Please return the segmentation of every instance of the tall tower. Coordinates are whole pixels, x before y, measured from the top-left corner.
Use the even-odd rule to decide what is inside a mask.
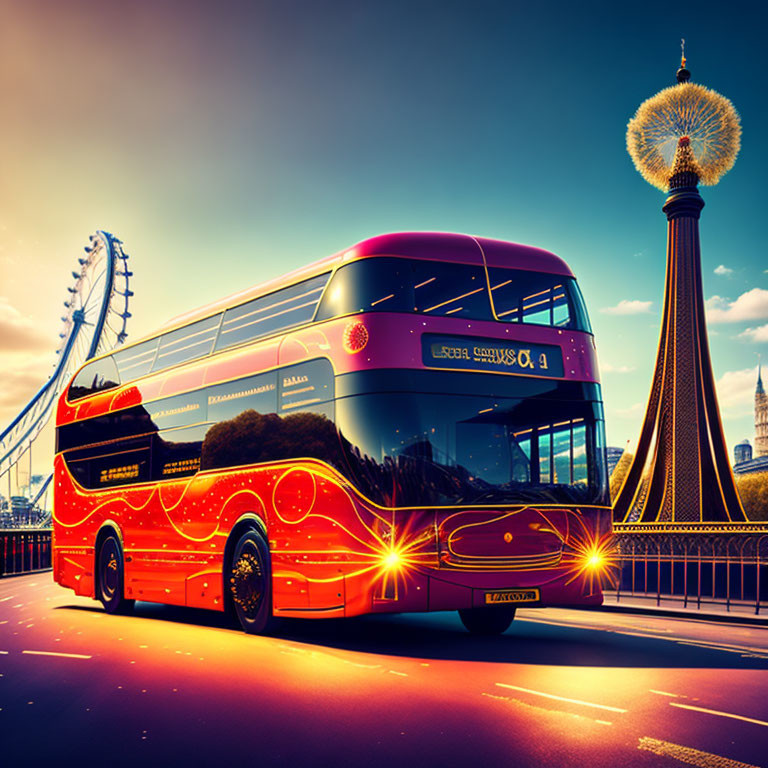
[[[755,458],[768,455],[768,396],[764,389],[761,374],[761,365],[759,364],[757,385],[755,395],[755,447],[754,454]]]
[[[666,283],[660,340],[648,404],[635,457],[614,506],[614,522],[679,524],[747,522],[733,480],[719,413],[709,351],[703,299],[698,221],[704,202],[698,191],[698,183],[713,184],[734,164],[741,133],[737,114],[728,99],[691,82],[684,57],[677,75],[678,85],[665,89],[642,105],[628,127],[627,144],[636,166],[646,179],[669,193],[663,208],[668,221]]]

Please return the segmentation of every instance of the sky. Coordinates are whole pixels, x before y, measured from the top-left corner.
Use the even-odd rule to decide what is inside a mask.
[[[701,2],[677,8],[666,2],[399,2],[257,2],[0,0],[0,377],[0,424],[7,424],[51,372],[68,284],[90,233],[103,228],[123,239],[133,273],[129,339],[150,333],[167,319],[385,232],[421,230],[463,232],[540,246],[563,256],[577,276],[591,313],[603,379],[608,445],[623,446],[637,438],[649,390],[658,339],[664,280],[666,220],[661,210],[665,195],[639,177],[625,149],[626,124],[643,101],[674,82],[683,36],[692,79],[730,97],[742,119],[742,149],[734,167],[715,187],[702,187],[702,267],[713,364],[728,447],[753,435],[753,400],[759,352],[768,361],[768,261],[761,201],[768,167],[765,133],[767,102],[766,6],[757,2]]]

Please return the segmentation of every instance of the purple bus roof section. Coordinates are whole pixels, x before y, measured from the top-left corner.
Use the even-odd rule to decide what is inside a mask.
[[[279,277],[251,287],[174,318],[161,327],[160,331],[191,322],[302,280],[322,273],[346,262],[373,256],[391,256],[459,263],[483,265],[484,257],[486,266],[535,271],[557,274],[569,277],[574,276],[565,261],[551,252],[536,247],[462,234],[433,232],[406,232],[385,234],[366,239],[344,250]]]
[[[421,232],[386,234],[367,239],[340,254],[345,260],[377,255],[391,255],[448,262],[482,264],[483,253],[488,266],[546,272],[572,277],[572,272],[562,259],[551,252],[535,247],[498,240],[461,234]]]

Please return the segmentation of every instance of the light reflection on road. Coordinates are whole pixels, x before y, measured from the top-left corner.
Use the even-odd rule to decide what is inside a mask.
[[[159,762],[207,766],[223,759],[286,765],[476,765],[555,766],[678,765],[759,766],[764,762],[768,719],[768,627],[637,615],[557,609],[520,610],[512,628],[502,637],[478,638],[467,636],[454,613],[286,623],[280,637],[247,637],[219,614],[140,603],[135,616],[106,616],[98,604],[52,585],[46,573],[0,581],[0,728],[4,734],[3,754],[32,765],[77,754],[80,760],[110,753],[110,766]]]

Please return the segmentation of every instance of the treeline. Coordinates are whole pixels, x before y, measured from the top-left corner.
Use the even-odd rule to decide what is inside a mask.
[[[768,521],[768,471],[735,476],[736,486],[745,512],[749,521]],[[625,450],[610,477],[610,490],[611,500],[615,501],[631,465],[634,456]]]

